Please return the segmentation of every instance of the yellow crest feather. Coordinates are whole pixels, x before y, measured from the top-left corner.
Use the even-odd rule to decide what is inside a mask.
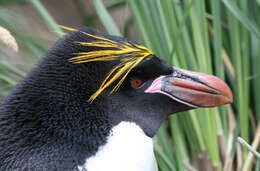
[[[110,93],[116,92],[132,69],[138,65],[143,60],[152,58],[154,55],[150,50],[143,46],[137,44],[126,42],[121,42],[115,41],[101,36],[93,35],[85,32],[81,32],[84,34],[92,38],[96,39],[96,41],[86,42],[78,42],[80,41],[73,42],[83,46],[94,47],[98,47],[102,48],[101,50],[86,52],[82,52],[78,53],[78,56],[71,58],[70,61],[74,63],[82,63],[98,61],[111,61],[118,60],[121,62],[110,70],[108,74],[97,91],[89,98],[89,102],[92,102],[99,95],[109,86],[115,81],[121,77],[122,77]],[[65,30],[74,32],[79,30],[64,26],[59,26]],[[107,47],[109,49],[103,49]]]

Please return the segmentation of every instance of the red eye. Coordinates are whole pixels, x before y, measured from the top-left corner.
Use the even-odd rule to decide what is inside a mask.
[[[135,78],[131,80],[131,85],[133,88],[137,88],[141,86],[143,82],[142,80],[138,78]]]

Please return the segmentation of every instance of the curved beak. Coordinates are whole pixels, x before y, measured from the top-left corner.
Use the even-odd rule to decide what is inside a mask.
[[[153,82],[145,91],[147,93],[160,93],[165,95],[181,103],[185,104],[194,108],[203,107],[213,107],[230,103],[232,103],[233,99],[232,93],[230,89],[225,82],[218,78],[214,76],[202,73],[185,70],[174,67],[172,75],[162,76],[157,78]]]

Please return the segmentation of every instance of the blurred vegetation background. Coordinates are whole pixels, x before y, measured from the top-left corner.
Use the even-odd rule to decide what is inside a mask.
[[[223,107],[210,109],[199,109],[171,116],[168,120],[160,129],[154,140],[155,144],[155,151],[160,171],[181,171],[185,170],[196,171],[215,171],[219,170],[230,171],[251,170],[260,171],[259,149],[260,135],[260,90],[260,0],[249,1],[241,0],[145,0],[32,0],[0,0],[0,98],[3,99],[12,89],[30,70],[51,46],[58,40],[62,31],[57,24],[78,28],[83,25],[93,27],[113,35],[120,35],[144,44],[148,47],[157,55],[175,66],[216,75],[227,82],[232,89],[234,96],[234,103]],[[240,141],[246,142],[252,146],[241,145],[238,141],[238,136]],[[17,42],[19,50],[15,51]],[[12,39],[11,34],[16,39]]]

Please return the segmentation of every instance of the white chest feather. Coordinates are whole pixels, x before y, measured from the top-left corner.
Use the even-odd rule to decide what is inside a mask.
[[[134,123],[122,122],[113,128],[111,134],[108,138],[107,142],[104,146],[100,147],[97,153],[93,156],[87,159],[84,165],[78,167],[80,171],[82,171],[85,169],[88,171],[158,171],[157,166],[153,151],[153,146],[152,139],[144,134],[141,128]]]

